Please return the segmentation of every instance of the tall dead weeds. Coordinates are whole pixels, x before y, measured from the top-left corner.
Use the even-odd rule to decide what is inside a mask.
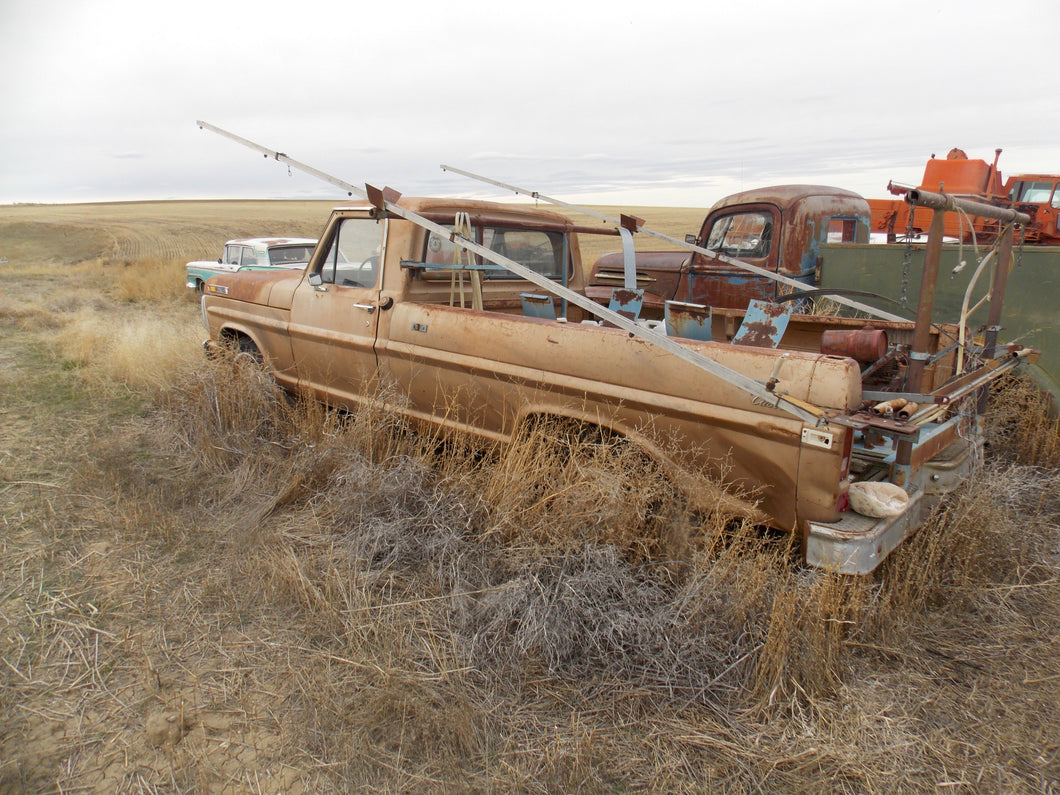
[[[1008,375],[991,389],[988,408],[989,422],[987,439],[993,454],[1002,456],[1023,465],[1053,468],[1060,466],[1060,418],[1057,414],[1056,396],[1047,392],[1032,377],[1025,375]]]
[[[413,430],[376,398],[351,415],[282,395],[263,373],[239,360],[219,360],[195,369],[164,405],[164,425],[179,444],[189,469],[220,484],[203,509],[235,518],[220,522],[239,540],[231,578],[252,585],[245,595],[298,611],[305,633],[303,654],[322,663],[292,676],[300,742],[319,759],[365,787],[392,780],[385,765],[412,770],[425,781],[461,781],[468,757],[480,760],[497,751],[496,737],[531,731],[545,716],[528,696],[546,680],[590,698],[603,687],[637,701],[642,709],[697,710],[742,742],[768,735],[776,725],[832,726],[837,742],[832,763],[845,769],[853,789],[870,789],[871,772],[837,749],[864,731],[838,717],[869,661],[931,638],[943,649],[948,628],[988,609],[1000,583],[1031,585],[1057,577],[1055,471],[1016,464],[991,468],[938,509],[930,522],[872,578],[843,577],[801,567],[792,536],[762,531],[750,516],[685,497],[669,474],[632,444],[556,421],[528,425],[517,443],[492,450],[456,436]],[[591,744],[573,757],[553,748],[535,772],[567,785],[593,771]],[[725,757],[726,775],[747,776],[746,760]],[[328,744],[338,734],[350,740],[342,750]],[[912,725],[902,712],[895,726]]]
[[[568,676],[601,676],[695,699],[714,700],[716,692],[774,691],[786,675],[817,692],[840,677],[842,628],[852,612],[843,584],[816,572],[793,574],[791,538],[762,532],[748,516],[733,513],[738,500],[703,512],[702,500],[686,499],[659,465],[628,441],[591,431],[562,420],[529,424],[515,443],[496,450],[474,451],[470,443],[410,431],[375,399],[351,416],[324,410],[316,403],[283,399],[260,369],[241,366],[238,357],[201,369],[173,394],[168,420],[195,465],[234,479],[229,495],[252,489],[274,496],[268,511],[289,506],[293,525],[311,516],[315,527],[285,531],[304,539],[312,533],[313,561],[293,572],[288,557],[274,558],[282,581],[310,610],[319,611],[319,594],[336,593],[336,578],[348,578],[360,595],[343,595],[345,604],[379,605],[386,601],[429,601],[451,647],[476,668],[516,674],[538,669]],[[718,489],[718,483],[705,483],[704,494]]]

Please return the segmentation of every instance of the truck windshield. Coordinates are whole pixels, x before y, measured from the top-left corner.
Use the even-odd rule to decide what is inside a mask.
[[[761,258],[769,254],[771,244],[773,220],[769,213],[760,211],[731,214],[714,220],[709,233],[706,248],[726,255],[747,258]]]
[[[563,280],[569,260],[564,232],[557,231],[488,226],[475,228],[476,239],[487,248],[553,280]],[[455,243],[432,232],[427,239],[424,263],[443,266],[455,264]],[[515,279],[520,278],[509,271],[500,268],[484,270],[485,279]]]
[[[1044,181],[1020,181],[1014,184],[1011,195],[1011,200],[1016,202],[1039,203],[1049,202],[1054,186],[1052,182]],[[1052,206],[1056,206],[1055,199]]]

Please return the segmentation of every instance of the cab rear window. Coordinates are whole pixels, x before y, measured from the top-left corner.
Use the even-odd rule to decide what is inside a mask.
[[[559,231],[540,230],[488,226],[474,228],[476,241],[489,249],[550,279],[561,281],[569,275],[570,261],[565,234]],[[466,253],[447,238],[432,232],[427,237],[423,261],[427,264],[439,267],[459,266],[467,262]],[[484,279],[518,279],[515,274],[498,266],[484,270]],[[476,255],[472,255],[473,265],[489,265]]]

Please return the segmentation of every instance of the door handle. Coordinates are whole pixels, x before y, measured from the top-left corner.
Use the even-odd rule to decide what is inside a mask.
[[[353,306],[363,310],[370,314],[374,312],[377,306],[370,304],[354,303]]]

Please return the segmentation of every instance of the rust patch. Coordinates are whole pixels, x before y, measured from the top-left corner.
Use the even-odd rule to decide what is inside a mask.
[[[783,306],[779,304],[765,303],[759,305],[759,309],[768,317],[775,318],[788,313],[788,310]]]
[[[760,322],[745,323],[741,328],[741,334],[739,339],[734,339],[732,344],[739,344],[760,347],[772,347],[774,337],[777,333],[777,329],[775,325],[763,321]]]

